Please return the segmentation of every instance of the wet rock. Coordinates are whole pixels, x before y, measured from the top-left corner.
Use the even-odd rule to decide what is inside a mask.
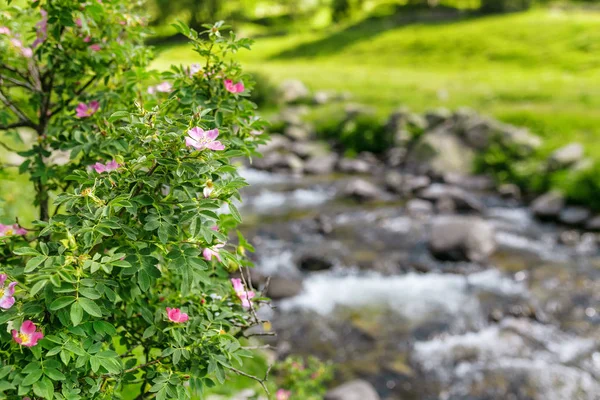
[[[584,146],[580,143],[570,143],[554,151],[550,156],[548,160],[548,164],[550,168],[554,169],[558,169],[568,167],[580,161],[584,158]]]
[[[354,173],[364,174],[370,172],[373,166],[369,162],[362,159],[357,159],[343,158],[338,163],[337,167],[340,172],[353,174]]]
[[[452,116],[451,112],[447,109],[443,108],[439,108],[434,110],[431,110],[425,113],[425,118],[427,122],[428,128],[430,129],[434,128],[450,119]]]
[[[342,193],[343,196],[354,198],[360,201],[366,201],[382,199],[383,195],[382,191],[376,186],[372,183],[365,180],[359,179],[353,179],[343,188]]]
[[[266,295],[268,297],[275,300],[279,300],[284,298],[293,297],[297,295],[302,291],[303,285],[302,280],[278,276],[273,276],[275,277],[271,277]]]
[[[325,235],[332,233],[334,228],[332,219],[329,217],[325,215],[320,215],[316,217],[315,221],[317,225],[317,231],[322,234]]]
[[[307,124],[303,124],[299,125],[291,125],[287,126],[284,130],[284,135],[294,141],[305,141],[309,139],[312,135],[313,130],[311,126]]]
[[[297,173],[301,173],[303,169],[303,162],[300,158],[293,154],[268,153],[264,158],[258,158],[253,161],[253,167],[260,170],[265,170],[274,172],[281,171],[289,171]]]
[[[552,191],[547,193],[540,196],[534,200],[530,206],[532,213],[536,216],[540,218],[556,218],[559,214],[563,208],[565,204],[565,198],[560,192],[556,191]]]
[[[286,80],[281,83],[278,90],[279,94],[279,98],[285,103],[293,103],[305,100],[309,97],[310,91],[302,81],[296,80]]]
[[[435,208],[439,214],[455,214],[457,209],[457,208],[456,204],[452,198],[448,197],[440,197],[435,203]]]
[[[286,137],[282,135],[276,134],[272,134],[269,141],[265,144],[258,145],[257,151],[264,155],[276,151],[286,151],[290,150],[291,146],[291,141]]]
[[[597,215],[593,217],[588,221],[587,222],[585,226],[586,229],[594,231],[600,231],[600,215]]]
[[[317,156],[323,156],[331,154],[329,148],[326,143],[313,141],[308,141],[306,142],[292,142],[290,146],[290,150],[295,154],[301,158],[306,159]]]
[[[318,91],[314,93],[312,100],[313,104],[320,105],[326,104],[327,103],[331,101],[334,96],[333,97],[330,93],[323,91]]]
[[[432,180],[427,176],[417,176],[410,174],[403,174],[397,171],[388,171],[385,176],[385,184],[388,189],[393,192],[403,194],[409,194],[425,188],[429,186]]]
[[[495,251],[497,244],[496,244],[494,228],[491,224],[480,218],[476,217],[454,216],[442,216],[434,219],[432,223],[429,245],[430,250],[435,257],[445,260],[462,261],[484,261]]]
[[[450,172],[454,172],[462,174],[469,174],[472,169],[475,156],[474,151],[470,148],[458,137],[443,129],[438,129],[437,131],[424,134],[407,157],[407,164],[414,170],[422,172],[427,172],[431,171],[440,175]]]
[[[532,152],[539,147],[542,143],[541,139],[537,136],[532,134],[525,128],[519,128],[511,125],[494,122],[495,130],[500,136],[503,143],[510,146],[516,146],[525,152]]]
[[[434,211],[433,205],[430,201],[418,199],[413,199],[408,202],[406,206],[407,212],[411,217],[418,218],[423,218],[432,215]]]
[[[591,211],[587,208],[575,206],[569,206],[561,210],[559,216],[559,221],[565,224],[570,225],[577,226],[582,225],[589,219],[591,215]]]
[[[329,391],[325,396],[325,400],[380,400],[380,398],[374,387],[369,382],[362,380],[355,380],[343,384]]]
[[[517,185],[508,183],[506,184],[501,184],[498,188],[498,192],[503,198],[508,199],[520,200],[521,198],[521,191],[519,187]]]
[[[444,181],[448,184],[456,186],[467,190],[480,191],[484,191],[492,189],[495,185],[491,177],[482,175],[467,175],[449,172],[450,173],[444,174]]]
[[[317,255],[303,255],[298,261],[298,265],[301,270],[311,272],[327,270],[333,268],[333,262],[327,258]]]
[[[398,145],[404,145],[411,138],[411,133],[425,130],[427,126],[427,122],[424,117],[413,113],[406,107],[402,107],[392,113],[385,125],[386,136],[393,138],[393,142]]]
[[[402,147],[395,147],[388,150],[385,155],[385,162],[387,166],[392,168],[400,166],[403,162],[406,154],[406,149]]]
[[[309,174],[322,175],[329,174],[333,172],[336,164],[338,160],[338,156],[335,154],[331,154],[327,155],[319,156],[314,156],[307,160],[304,167],[304,171]]]
[[[449,185],[435,183],[417,193],[420,198],[432,201],[437,201],[444,198],[450,198],[455,204],[457,209],[462,210],[481,212],[486,208],[477,197],[458,187]]]

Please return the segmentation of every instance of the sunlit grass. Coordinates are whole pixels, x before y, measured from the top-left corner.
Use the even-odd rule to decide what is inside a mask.
[[[388,18],[360,22],[354,26],[315,33],[306,33],[258,39],[252,52],[243,51],[238,55],[248,70],[266,73],[275,82],[290,78],[300,78],[314,90],[326,89],[351,92],[356,101],[375,106],[383,114],[403,104],[417,111],[444,106],[452,109],[467,106],[510,122],[526,125],[535,132],[548,138],[547,149],[574,140],[584,141],[589,153],[600,156],[600,145],[597,140],[600,129],[600,13],[538,9],[524,13],[428,24],[424,23],[401,25],[398,19]],[[190,63],[197,59],[188,46],[182,45],[163,50],[154,66],[162,68],[171,63]]]

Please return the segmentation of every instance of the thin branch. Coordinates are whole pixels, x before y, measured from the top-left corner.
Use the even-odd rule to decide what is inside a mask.
[[[5,64],[0,64],[0,69],[3,69],[13,73],[19,76],[29,83],[31,83],[26,75],[15,68],[12,67]]]
[[[249,337],[258,336],[277,336],[277,333],[275,332],[254,332],[246,335],[244,335],[244,337],[249,338]]]
[[[14,104],[5,96],[1,89],[0,90],[0,101],[2,101],[14,114],[18,116],[21,121],[29,121],[33,126],[33,122]]]
[[[6,130],[16,128],[26,127],[35,128],[35,126],[31,121],[27,120],[20,120],[18,121],[10,124],[4,125],[0,125],[0,130]]]
[[[0,74],[0,80],[5,80],[10,82],[17,86],[19,86],[27,89],[31,91],[37,92],[36,88],[35,88],[30,84],[27,82],[22,81],[2,74]]]
[[[270,365],[268,371],[267,369],[267,374],[264,379],[262,379],[256,376],[247,373],[237,369],[233,367],[225,367],[228,369],[234,372],[239,375],[241,375],[254,380],[258,382],[262,387],[268,396],[270,396],[270,393],[265,383],[269,372],[271,368],[271,366]]]
[[[10,147],[6,144],[4,142],[0,142],[0,147],[2,147],[8,151],[11,152],[17,152],[17,150]],[[0,125],[0,129],[2,128]]]

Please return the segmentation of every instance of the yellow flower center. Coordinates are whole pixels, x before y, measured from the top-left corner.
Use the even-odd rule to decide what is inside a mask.
[[[29,343],[31,339],[31,335],[26,334],[22,333],[19,333],[18,336],[21,341],[21,343],[22,345],[29,344]]]
[[[8,229],[5,231],[5,235],[8,236],[13,235],[14,233],[12,229]]]
[[[3,297],[5,292],[3,288],[0,288],[0,298],[1,298]]]

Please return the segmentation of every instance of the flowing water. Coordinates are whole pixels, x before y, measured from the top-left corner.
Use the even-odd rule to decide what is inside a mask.
[[[366,205],[344,199],[339,193],[348,177],[295,177],[248,170],[243,172],[251,185],[244,193],[245,232],[256,247],[255,261],[258,273],[303,281],[301,293],[275,302],[275,310],[260,310],[273,321],[279,354],[314,354],[337,363],[337,379],[363,378],[374,384],[383,399],[526,399],[539,400],[600,399],[600,256],[594,235],[535,221],[524,206],[486,193],[477,194],[487,208],[481,215],[495,226],[498,249],[488,263],[442,262],[432,257],[426,247],[431,217],[411,217],[397,199]],[[299,268],[300,260],[310,257],[326,260],[330,267],[322,271],[306,272]]]

